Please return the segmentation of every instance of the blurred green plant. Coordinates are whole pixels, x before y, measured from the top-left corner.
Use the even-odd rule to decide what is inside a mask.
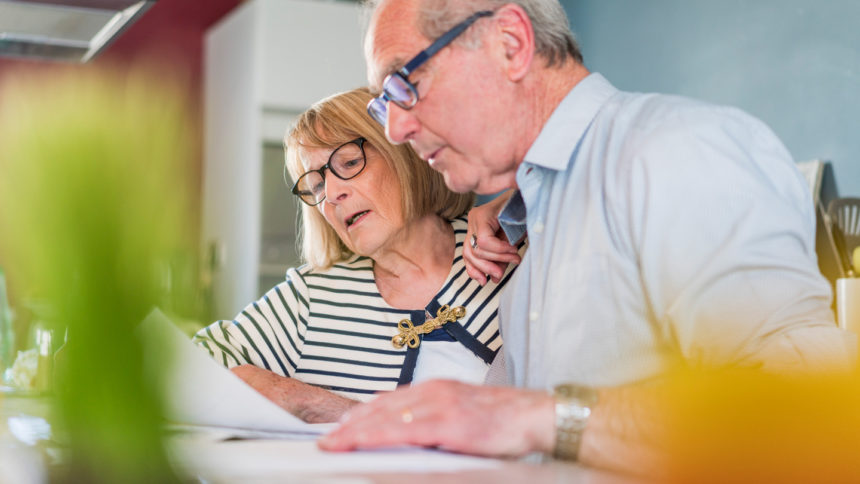
[[[0,246],[10,274],[26,293],[45,300],[57,315],[58,332],[68,327],[68,343],[56,383],[52,422],[56,433],[68,447],[62,466],[51,473],[57,480],[68,482],[168,482],[176,480],[164,450],[160,382],[144,369],[142,344],[135,336],[134,329],[151,308],[173,298],[166,291],[164,269],[175,255],[193,246],[188,239],[189,140],[195,132],[187,117],[182,90],[151,71],[109,72],[87,68],[63,76],[16,78],[0,87]]]

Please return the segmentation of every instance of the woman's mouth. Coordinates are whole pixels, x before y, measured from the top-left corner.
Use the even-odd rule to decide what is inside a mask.
[[[350,217],[345,220],[346,227],[348,228],[358,222],[365,214],[369,213],[369,210],[363,210],[365,211],[361,211],[354,214]]]

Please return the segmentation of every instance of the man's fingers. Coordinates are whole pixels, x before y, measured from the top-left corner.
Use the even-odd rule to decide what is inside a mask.
[[[361,420],[351,420],[339,428],[319,439],[318,444],[322,450],[343,451],[358,449],[368,449],[401,445],[434,446],[440,444],[438,430],[441,422],[438,415],[428,416],[422,416],[421,408],[405,408],[398,410],[381,410]],[[403,415],[410,415],[409,419],[405,419]]]
[[[385,395],[365,406],[360,418],[351,418],[339,428],[319,440],[317,445],[324,450],[341,451],[406,445],[431,446],[477,455],[516,456],[537,450],[544,451],[551,449],[554,429],[554,401],[550,395],[541,391],[527,391],[503,387],[479,387],[456,382],[436,380]]]
[[[364,448],[373,448],[400,445],[409,445],[430,446],[440,444],[438,428],[445,416],[439,413],[438,407],[429,402],[433,401],[432,389],[419,386],[383,395],[373,402],[359,406],[350,412],[340,427],[318,441],[319,447],[325,450],[342,451]]]

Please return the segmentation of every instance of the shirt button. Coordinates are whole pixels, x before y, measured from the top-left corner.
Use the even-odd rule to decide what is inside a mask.
[[[543,232],[544,226],[545,225],[541,222],[537,222],[534,226],[533,231],[534,229],[534,232],[539,234]]]
[[[529,317],[530,321],[534,322],[538,320],[539,318],[539,313],[535,311],[534,311],[530,313]]]

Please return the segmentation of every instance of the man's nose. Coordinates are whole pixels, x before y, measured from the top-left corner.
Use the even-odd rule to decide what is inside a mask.
[[[415,135],[419,127],[419,123],[412,111],[404,109],[392,102],[388,102],[386,130],[386,136],[392,143],[399,144],[410,141]]]

